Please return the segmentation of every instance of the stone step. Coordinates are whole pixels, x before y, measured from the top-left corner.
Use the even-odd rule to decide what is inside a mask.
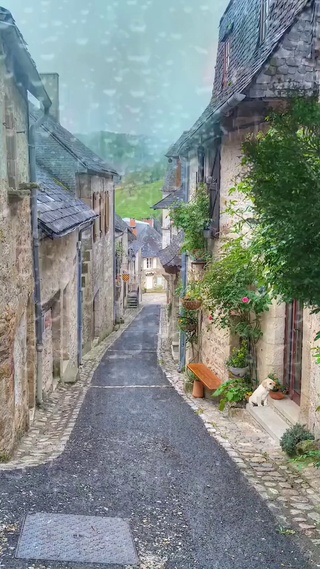
[[[272,408],[289,426],[293,426],[295,424],[299,422],[300,411],[300,407],[290,399],[286,398],[282,400],[274,400],[269,397],[268,403]]]
[[[278,414],[271,406],[261,407],[254,406],[247,404],[246,408],[247,411],[257,424],[275,440],[279,443],[281,438],[288,428],[287,422],[282,419]]]

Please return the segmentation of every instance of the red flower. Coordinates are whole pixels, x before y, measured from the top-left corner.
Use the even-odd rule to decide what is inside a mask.
[[[242,297],[242,302],[246,304],[247,304],[251,301],[250,300],[248,297],[244,297],[243,299]]]
[[[213,321],[213,318],[210,314],[209,319],[209,321]]]

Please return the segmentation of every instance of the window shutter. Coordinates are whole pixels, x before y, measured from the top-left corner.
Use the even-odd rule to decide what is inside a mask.
[[[6,138],[7,164],[7,171],[8,183],[10,188],[17,189],[18,185],[17,178],[17,157],[16,136],[14,120],[13,111],[9,101],[8,97],[5,97],[5,116]]]
[[[108,233],[110,224],[109,221],[110,210],[109,203],[109,194],[107,191],[105,194],[105,233]]]
[[[104,208],[103,210],[104,206],[103,199],[104,193],[100,194],[99,195],[99,216],[99,229],[100,237],[101,237],[104,231]]]
[[[100,214],[99,217],[95,219],[94,228],[94,233],[93,238],[94,236],[94,242],[95,242],[99,239],[100,235]],[[95,193],[93,195],[93,208],[96,214],[99,214],[99,194]]]

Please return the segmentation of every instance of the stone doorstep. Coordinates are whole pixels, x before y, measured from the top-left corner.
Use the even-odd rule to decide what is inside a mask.
[[[254,406],[247,404],[246,409],[249,414],[260,427],[272,437],[276,442],[280,443],[281,438],[288,428],[288,425],[273,408],[268,406],[264,407],[260,407]]]
[[[300,408],[295,402],[288,398],[281,400],[274,400],[269,397],[268,402],[269,406],[272,407],[275,412],[287,423],[289,427],[299,422]]]

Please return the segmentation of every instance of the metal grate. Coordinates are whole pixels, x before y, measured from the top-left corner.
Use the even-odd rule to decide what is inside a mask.
[[[22,529],[16,553],[16,558],[68,562],[96,563],[103,564],[136,565],[138,561],[128,522],[122,519],[73,515],[39,513],[32,515],[27,515]]]

